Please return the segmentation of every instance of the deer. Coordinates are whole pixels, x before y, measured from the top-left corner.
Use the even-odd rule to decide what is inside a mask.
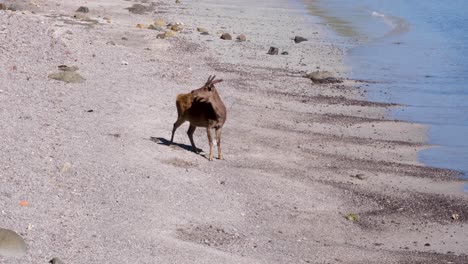
[[[209,155],[208,160],[213,161],[213,139],[212,130],[214,129],[216,134],[218,154],[218,159],[222,160],[223,156],[221,150],[221,136],[222,128],[226,120],[227,113],[226,108],[217,91],[214,85],[223,81],[223,80],[210,75],[207,81],[201,88],[191,91],[190,93],[177,95],[176,100],[176,104],[178,116],[176,121],[173,126],[171,139],[169,145],[173,144],[174,135],[177,128],[187,121],[189,121],[190,125],[187,132],[193,151],[198,154],[198,152],[193,139],[193,135],[197,127],[206,127],[209,144]]]

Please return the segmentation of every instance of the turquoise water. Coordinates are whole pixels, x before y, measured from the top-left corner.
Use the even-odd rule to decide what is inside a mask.
[[[379,82],[368,87],[371,100],[398,103],[406,106],[391,111],[390,115],[395,118],[429,125],[429,141],[434,147],[420,152],[419,160],[430,166],[453,169],[468,174],[468,1],[464,0],[437,1],[433,0],[316,0],[308,3],[320,14],[322,21],[343,37],[351,39],[356,45],[348,50],[347,62],[351,67],[351,78],[370,80]]]

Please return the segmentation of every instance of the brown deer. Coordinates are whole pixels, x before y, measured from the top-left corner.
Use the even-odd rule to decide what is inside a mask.
[[[205,84],[201,88],[194,90],[187,94],[181,94],[177,95],[176,102],[178,117],[176,122],[174,123],[172,133],[170,144],[172,144],[176,129],[186,121],[190,121],[190,126],[187,132],[189,138],[194,152],[198,153],[193,139],[193,135],[196,127],[206,127],[210,149],[208,160],[213,161],[213,142],[212,129],[214,128],[216,132],[217,145],[218,151],[218,159],[223,159],[221,151],[221,135],[222,127],[225,122],[227,113],[226,108],[217,91],[214,85],[223,81],[222,79],[215,80],[215,76],[210,76]]]

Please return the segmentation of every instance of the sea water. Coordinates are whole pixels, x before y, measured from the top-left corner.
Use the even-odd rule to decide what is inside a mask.
[[[390,116],[394,118],[428,125],[428,143],[434,146],[419,153],[419,160],[426,165],[457,170],[467,174],[468,170],[468,0],[452,0],[448,1],[430,0],[304,0],[309,10],[321,20],[323,24],[331,28],[339,35],[354,44],[348,51],[346,62],[350,67],[350,78],[376,81],[368,87],[370,100],[395,103],[403,105],[390,111]]]

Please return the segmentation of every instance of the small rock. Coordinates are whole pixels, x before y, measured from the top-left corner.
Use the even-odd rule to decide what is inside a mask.
[[[24,255],[26,251],[26,244],[22,237],[12,230],[0,228],[0,254],[1,256],[10,257],[20,257]]]
[[[268,50],[267,54],[272,55],[278,55],[279,51],[279,49],[275,47],[270,47],[269,52]]]
[[[80,6],[76,11],[77,12],[85,13],[89,13],[89,8],[84,6]]]
[[[105,44],[110,45],[115,46],[116,44],[116,43],[112,41],[105,42],[107,43]]]
[[[86,79],[77,73],[72,71],[63,71],[61,72],[50,74],[49,73],[48,78],[56,80],[61,81],[68,83],[83,83]]]
[[[49,263],[54,264],[64,264],[64,262],[60,259],[56,257],[55,257],[49,261]]]
[[[7,6],[5,4],[1,3],[0,4],[0,10],[7,10]]]
[[[209,35],[209,33],[207,32],[204,32],[200,33],[200,35]]]
[[[180,4],[182,2],[180,0],[176,0],[175,2],[176,4]]]
[[[295,36],[294,41],[295,43],[299,43],[304,41],[308,41],[309,40],[305,38],[300,36]]]
[[[130,64],[126,61],[121,61],[121,65],[127,65]]]
[[[63,173],[67,173],[71,171],[73,166],[72,165],[71,163],[68,162],[64,163],[64,164],[60,172],[63,174]]]
[[[424,246],[430,246],[430,243],[425,243]]]
[[[459,214],[452,214],[451,218],[454,220],[459,220],[460,217]]]
[[[350,221],[354,222],[359,220],[359,216],[358,215],[353,213],[350,213],[346,215],[345,218]]]
[[[137,24],[136,27],[137,28],[143,29],[148,28],[143,24]]]
[[[330,72],[326,71],[314,71],[316,72],[312,72],[304,76],[305,78],[309,78],[310,79],[315,83],[340,83],[343,81],[339,79],[334,77],[333,76]]]
[[[236,39],[242,42],[247,40],[245,35],[244,34],[240,34],[239,37],[238,35]]]
[[[162,39],[174,37],[176,34],[176,32],[171,30],[169,30],[165,32],[157,35],[157,38]]]
[[[183,26],[178,24],[174,24],[176,25],[172,25],[170,29],[176,32],[179,32],[183,30]]]
[[[155,21],[154,24],[156,26],[164,27],[168,25],[167,24],[164,20],[159,19]]]
[[[288,55],[290,54],[286,51],[285,51],[280,54],[282,55]]]
[[[220,38],[224,40],[232,40],[232,38],[230,34],[229,33],[226,33],[222,34]]]
[[[202,27],[197,27],[197,31],[201,33],[209,32],[208,31],[208,30]]]

